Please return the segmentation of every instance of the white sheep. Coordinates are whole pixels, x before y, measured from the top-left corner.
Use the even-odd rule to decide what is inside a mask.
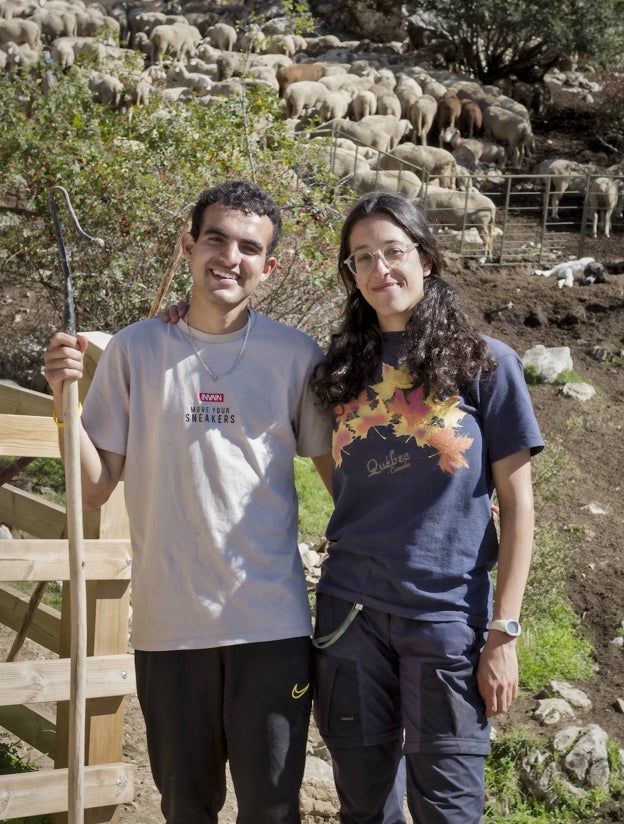
[[[39,9],[28,18],[40,26],[42,40],[49,44],[59,37],[77,35],[77,22],[74,14],[65,12],[57,12],[49,8]]]
[[[346,65],[333,63],[326,61],[316,61],[314,65],[320,66],[323,73],[323,77],[334,75],[344,75],[348,74],[348,68]]]
[[[428,186],[423,201],[423,208],[428,219],[434,224],[440,224],[458,231],[463,231],[475,227],[484,245],[485,259],[492,258],[496,208],[492,200],[485,195],[473,189],[464,192],[454,191],[434,186]]]
[[[88,86],[93,95],[94,99],[101,104],[106,106],[110,106],[117,110],[120,105],[122,96],[124,89],[122,82],[115,76],[103,73],[95,72],[90,75]]]
[[[39,24],[32,20],[14,18],[12,19],[0,19],[0,44],[9,43],[13,43],[19,45],[25,44],[35,50],[39,49],[41,45],[41,32]]]
[[[452,154],[444,149],[435,147],[421,146],[411,143],[404,143],[398,145],[394,150],[380,159],[380,169],[395,169],[408,168],[413,171],[426,182],[438,181],[441,187],[455,190],[457,174],[457,163]]]
[[[372,90],[373,82],[372,78],[365,76],[360,76],[349,73],[340,76],[341,82],[340,88],[345,88],[350,90],[354,96],[360,91],[365,90]]]
[[[208,94],[214,84],[210,77],[200,72],[189,71],[183,63],[179,61],[174,61],[168,71],[166,79],[168,83],[177,86],[184,86],[196,92],[201,96]]]
[[[504,147],[496,143],[489,141],[476,138],[467,138],[462,141],[460,146],[453,150],[453,155],[459,163],[472,171],[476,170],[477,166],[489,166],[494,165],[498,167],[504,166],[506,159],[506,151]]]
[[[150,73],[144,72],[138,79],[134,87],[130,89],[131,104],[139,106],[148,105],[152,89],[152,79]]]
[[[338,89],[334,91],[328,90],[324,98],[319,107],[319,114],[322,121],[327,121],[336,118],[341,118],[346,116],[351,102],[351,93],[345,89]]]
[[[397,95],[391,91],[387,91],[384,93],[377,95],[377,109],[376,114],[381,115],[391,115],[398,119],[402,118],[402,105]]]
[[[424,94],[415,99],[408,113],[408,118],[412,124],[414,141],[418,140],[422,146],[427,146],[427,136],[432,127],[437,112],[438,104],[434,97],[428,94]]]
[[[15,17],[21,17],[26,10],[30,8],[30,4],[24,0],[4,0],[0,5],[0,19],[12,19]]]
[[[354,120],[359,121],[365,116],[374,115],[377,110],[377,96],[370,90],[360,90],[353,98],[351,102],[351,109]]]
[[[591,181],[588,194],[589,204],[589,220],[592,227],[593,237],[597,237],[599,215],[602,214],[602,224],[605,237],[610,237],[611,220],[614,212],[619,216],[624,208],[624,183],[618,183],[615,179],[604,177],[597,177]]]
[[[113,43],[119,44],[120,36],[120,25],[117,19],[106,14],[96,5],[89,5],[85,11],[77,10],[75,12],[77,31],[77,35],[88,37],[92,36],[109,37]]]
[[[396,192],[411,200],[417,200],[421,191],[422,183],[416,174],[407,170],[381,170],[363,169],[353,174],[347,181],[354,189],[362,194],[381,190],[385,191]]]
[[[197,55],[187,60],[187,67],[189,71],[201,73],[205,75],[214,81],[218,81],[218,67],[216,63],[207,62],[201,58]]]
[[[206,36],[211,45],[223,51],[233,51],[237,41],[238,35],[236,29],[231,25],[224,22],[218,22],[208,29]]]
[[[269,37],[267,41],[267,50],[270,54],[283,55],[292,58],[298,50],[298,43],[293,35],[289,34],[276,34]]]
[[[164,12],[156,11],[146,11],[140,6],[131,10],[128,15],[129,37],[130,44],[135,48],[135,37],[140,33],[148,37],[157,25],[162,25],[167,23],[167,17]]]
[[[559,219],[559,204],[562,196],[570,188],[574,191],[584,193],[588,176],[593,172],[593,167],[570,160],[557,158],[544,160],[536,168],[534,173],[542,176],[545,187],[544,202],[544,209],[546,213],[548,207],[547,198],[550,190],[551,202],[551,217],[555,220]]]
[[[388,136],[388,148],[393,149],[409,134],[412,128],[410,121],[406,119],[400,119],[392,114],[384,114],[378,113],[361,118],[359,122],[364,125],[368,125],[383,130]]]
[[[364,157],[362,153],[357,151],[357,146],[353,150],[345,146],[337,145],[332,141],[326,137],[319,137],[311,140],[311,144],[319,153],[321,158],[326,162],[333,173],[340,179],[349,179],[352,175],[363,173],[370,171],[368,162]]]
[[[157,65],[166,53],[172,52],[177,60],[184,60],[194,56],[196,49],[202,38],[200,32],[194,25],[179,22],[169,25],[165,24],[156,26],[149,35],[152,48],[152,63]]]
[[[500,94],[495,101],[495,105],[505,109],[514,113],[521,117],[525,120],[530,123],[530,113],[527,107],[522,103],[504,94]]]
[[[496,105],[486,106],[483,115],[483,125],[486,136],[505,146],[507,150],[507,158],[515,167],[519,167],[525,155],[530,152],[533,145],[533,135],[530,123],[521,115],[502,107]]]
[[[267,46],[267,37],[258,23],[253,23],[248,25],[246,29],[238,31],[237,43],[238,49],[243,52],[252,52],[256,53],[265,51]]]
[[[40,50],[34,49],[26,43],[17,44],[9,42],[4,44],[0,45],[0,49],[4,56],[4,63],[5,67],[20,67],[22,68],[32,66],[39,62],[41,55]]]
[[[426,78],[421,84],[423,93],[431,96],[438,102],[448,91],[446,86],[442,83],[431,78]]]
[[[321,136],[335,135],[348,138],[358,145],[375,149],[382,152],[388,151],[389,147],[389,137],[383,130],[376,126],[359,122],[336,118],[318,127],[314,131],[314,135]]]
[[[319,78],[319,82],[323,83],[329,91],[334,91],[343,90],[346,86],[346,76],[343,72],[339,74],[334,74],[324,75]]]
[[[417,98],[422,96],[423,92],[421,87],[415,79],[405,74],[400,74],[394,91],[401,103],[403,117],[408,117],[410,109],[413,103]]]
[[[381,85],[385,85],[388,89],[393,90],[396,88],[398,82],[395,73],[389,68],[383,68],[383,67],[378,70],[377,75],[376,82]]]
[[[57,39],[51,44],[50,51],[50,56],[53,61],[59,65],[62,70],[66,70],[72,67],[75,61],[75,54],[73,46],[73,42],[74,38],[63,37]]]
[[[305,110],[314,109],[319,110],[328,92],[327,86],[318,81],[312,81],[302,80],[291,83],[285,90],[283,96],[287,118],[295,118],[301,116]]]
[[[106,47],[100,40],[93,37],[77,37],[72,39],[74,53],[76,57],[84,56],[92,60],[96,65],[100,65],[104,63],[106,58]]]

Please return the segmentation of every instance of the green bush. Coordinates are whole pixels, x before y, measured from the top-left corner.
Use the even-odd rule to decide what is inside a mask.
[[[47,322],[31,331],[40,348],[61,323],[64,297],[62,270],[49,207],[49,193],[53,185],[62,185],[68,192],[83,230],[105,241],[103,250],[76,235],[60,198],[57,203],[74,287],[78,328],[112,332],[147,315],[198,191],[224,179],[242,177],[256,181],[283,205],[284,233],[278,256],[278,267],[255,298],[256,307],[279,320],[296,325],[322,340],[333,320],[339,299],[332,288],[342,207],[335,194],[335,179],[319,156],[287,131],[279,98],[273,89],[255,88],[238,97],[216,99],[209,108],[196,99],[178,103],[168,102],[156,88],[148,105],[134,108],[130,118],[95,103],[79,72],[58,73],[54,94],[40,95],[36,71],[0,75],[0,95],[5,113],[0,151],[0,201],[7,210],[0,224],[0,282],[5,286],[29,284],[45,291],[53,309]],[[190,283],[185,264],[176,265],[167,300],[176,301],[186,294]],[[35,345],[31,356],[40,363],[42,350]],[[23,99],[32,100],[29,114],[24,110]],[[23,359],[23,345],[13,355]],[[4,362],[5,376],[13,376]]]
[[[564,370],[558,374],[554,381],[554,386],[562,386],[567,383],[578,383],[582,382],[587,383],[592,383],[581,376],[573,370]]]
[[[540,370],[538,366],[533,364],[528,364],[524,366],[524,374],[527,385],[536,385],[541,382],[540,379]]]
[[[65,498],[65,477],[63,465],[60,459],[48,458],[36,458],[16,475],[8,480],[11,484],[21,489],[43,495],[56,503],[63,503]],[[0,456],[0,471],[8,469],[15,462],[16,458]]]

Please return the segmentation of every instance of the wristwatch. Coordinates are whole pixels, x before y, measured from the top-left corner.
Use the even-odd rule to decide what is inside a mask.
[[[512,637],[518,637],[521,633],[521,627],[518,621],[511,619],[500,619],[491,621],[488,627],[489,630],[498,630],[503,632]]]

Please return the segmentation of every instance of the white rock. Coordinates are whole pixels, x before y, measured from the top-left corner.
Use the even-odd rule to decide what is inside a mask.
[[[567,397],[572,397],[583,402],[586,402],[592,399],[596,393],[596,391],[593,386],[584,382],[577,382],[575,383],[565,383],[561,389],[561,393]]]
[[[583,510],[587,510],[593,515],[604,515],[608,513],[598,505],[594,503],[590,503],[582,507]]]
[[[539,379],[544,382],[552,384],[560,373],[567,370],[572,370],[573,365],[569,347],[552,347],[548,348],[543,345],[539,344],[524,353],[522,360],[523,367],[530,365],[535,366],[539,369]]]
[[[588,696],[581,690],[566,681],[556,681],[554,680],[549,683],[552,690],[574,707],[582,709],[591,709],[592,703]]]
[[[569,750],[581,733],[582,728],[578,726],[568,726],[557,733],[553,740],[554,749],[559,752],[563,752]]]
[[[581,782],[593,787],[604,786],[608,784],[610,773],[606,743],[607,735],[605,731],[597,725],[589,725],[565,758],[565,767],[571,775]]]
[[[560,698],[550,698],[539,701],[534,717],[543,724],[548,726],[556,724],[561,721],[575,718],[574,710],[568,702]]]

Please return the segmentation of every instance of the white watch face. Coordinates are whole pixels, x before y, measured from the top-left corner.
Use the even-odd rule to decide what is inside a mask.
[[[499,619],[491,622],[489,626],[490,629],[496,629],[505,633],[511,636],[516,637],[520,635],[521,631],[520,625],[518,621],[511,619]]]

